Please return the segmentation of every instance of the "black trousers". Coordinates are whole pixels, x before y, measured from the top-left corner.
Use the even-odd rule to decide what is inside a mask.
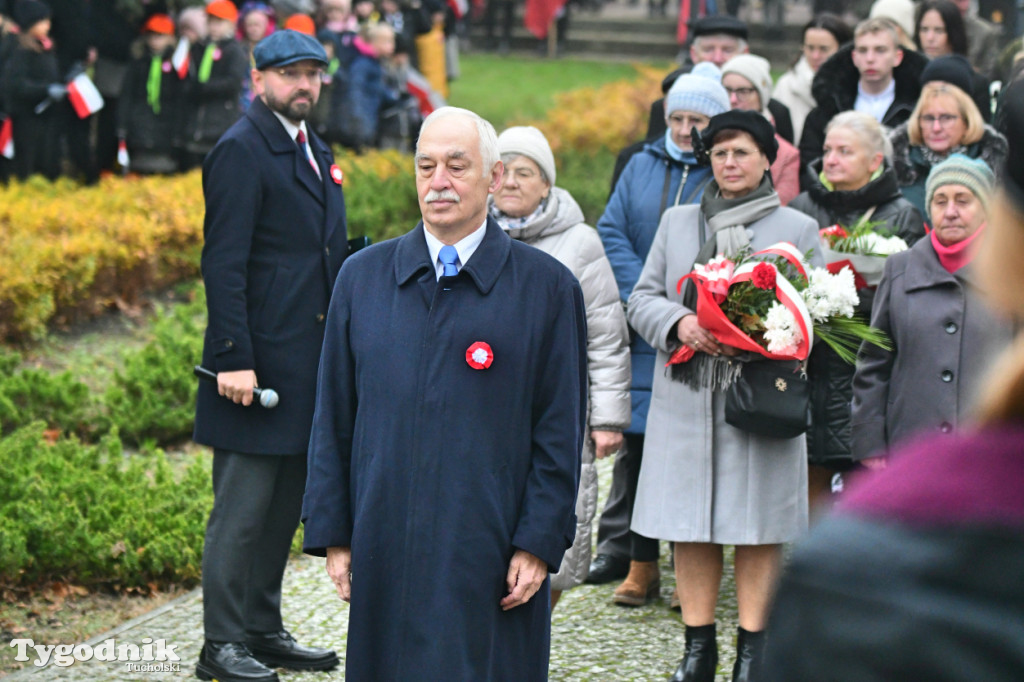
[[[203,560],[203,579],[204,629],[207,640],[227,642],[243,642],[248,634],[277,632],[283,629],[280,609],[282,580],[293,537],[299,523],[306,476],[306,458],[305,453],[291,456],[253,455],[215,449],[213,467],[214,504],[206,529]]]
[[[636,496],[638,479],[641,465],[644,440],[643,434],[632,434],[624,433],[625,447],[616,457],[611,488],[599,522],[597,552],[642,562],[655,561],[659,558],[659,544],[657,539],[647,538],[630,530],[631,519]]]

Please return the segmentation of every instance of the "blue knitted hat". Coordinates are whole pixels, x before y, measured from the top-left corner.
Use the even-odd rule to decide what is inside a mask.
[[[711,117],[729,110],[730,106],[728,93],[721,84],[721,72],[712,62],[703,62],[696,65],[691,72],[678,77],[669,90],[665,99],[665,113],[666,117],[679,110],[690,111]]]

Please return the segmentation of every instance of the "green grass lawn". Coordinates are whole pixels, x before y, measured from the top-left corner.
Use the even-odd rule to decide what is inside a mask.
[[[563,59],[552,60],[539,58],[482,54],[468,54],[460,58],[461,76],[451,84],[449,104],[473,110],[492,123],[499,131],[508,125],[541,118],[554,104],[555,94],[583,87],[597,86],[614,81],[633,78],[636,74],[635,68],[627,63],[604,62]],[[671,68],[665,64],[658,66],[668,72]]]

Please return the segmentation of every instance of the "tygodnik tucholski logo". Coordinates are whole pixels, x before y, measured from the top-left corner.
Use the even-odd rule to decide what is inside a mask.
[[[14,660],[22,662],[33,661],[34,666],[43,667],[51,663],[58,667],[66,667],[78,662],[83,662],[92,660],[124,663],[127,672],[180,672],[180,659],[175,651],[177,644],[168,645],[165,639],[144,638],[141,643],[119,642],[112,638],[105,640],[94,646],[87,644],[37,644],[30,638],[12,639],[9,646],[16,648]]]

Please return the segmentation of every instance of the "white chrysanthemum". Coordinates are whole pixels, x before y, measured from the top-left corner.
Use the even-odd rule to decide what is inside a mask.
[[[814,321],[820,323],[833,316],[852,317],[859,302],[852,270],[845,266],[839,273],[833,274],[822,268],[815,268],[810,271],[808,279],[809,285],[802,293],[808,311]]]
[[[774,302],[764,318],[765,331],[764,338],[767,343],[766,347],[768,351],[775,354],[786,355],[795,353],[803,337],[799,329],[794,315],[790,310],[778,302]]]
[[[483,364],[487,361],[488,357],[487,351],[481,348],[477,348],[472,354],[472,357],[475,362],[479,364]]]

